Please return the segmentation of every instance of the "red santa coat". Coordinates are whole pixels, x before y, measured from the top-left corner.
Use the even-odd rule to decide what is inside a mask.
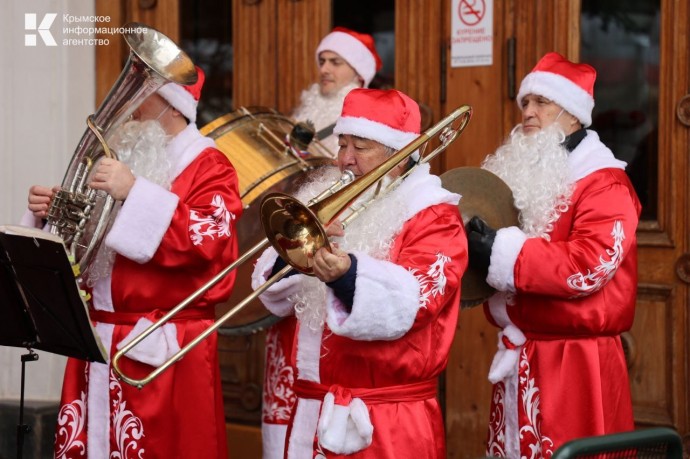
[[[295,386],[297,405],[289,425],[286,458],[323,457],[384,458],[446,458],[445,432],[436,394],[437,377],[446,366],[459,312],[460,279],[467,265],[466,238],[457,207],[458,196],[441,188],[439,178],[428,174],[428,166],[421,166],[392,193],[404,206],[399,209],[404,222],[394,236],[388,260],[378,259],[366,253],[354,251],[358,261],[353,307],[349,313],[329,289],[325,288],[326,325],[318,330],[300,323],[295,351],[298,378]],[[273,285],[261,298],[265,305],[275,314],[284,316],[293,312],[294,302],[309,277],[296,274]],[[252,284],[256,288],[264,282],[276,258],[275,250],[269,249],[258,259]],[[376,218],[376,209],[371,208],[361,218]]]
[[[170,142],[166,150],[174,165],[175,179],[169,191],[138,176],[104,243],[117,253],[111,276],[94,285],[91,318],[110,357],[127,336],[136,334],[188,296],[234,260],[238,254],[234,223],[242,211],[235,169],[211,140],[202,136],[192,124]],[[66,370],[56,436],[55,456],[59,458],[87,457],[91,458],[120,457],[159,458],[184,457],[227,458],[225,422],[217,356],[217,341],[214,333],[141,390],[118,381],[110,366],[69,359]],[[148,363],[159,364],[207,328],[214,320],[214,304],[229,297],[234,279],[228,276],[167,325],[136,347],[119,362],[122,370],[131,377],[140,378],[154,370]]]
[[[293,388],[295,377],[294,362],[291,361],[291,350],[296,331],[296,317],[287,317],[267,329],[265,345],[266,350],[265,357],[266,361],[262,397],[262,439],[263,459],[283,459],[283,446],[288,423],[296,400]],[[354,83],[327,97],[320,94],[319,83],[315,83],[301,93],[300,105],[295,109],[293,116],[298,121],[311,121],[317,133],[324,128],[334,125],[341,113],[343,101],[349,90],[359,86]],[[338,135],[332,134],[319,141],[335,156],[338,150]]]
[[[548,458],[566,441],[576,438],[632,430],[634,426],[626,363],[619,335],[630,328],[633,323],[637,278],[636,233],[641,204],[624,170],[624,163],[617,161],[592,130],[587,135],[569,157],[570,176],[576,182],[569,209],[561,214],[547,240],[543,238],[527,238],[516,226],[499,230],[492,251],[488,282],[502,292],[491,298],[485,308],[489,320],[504,329],[499,335],[499,351],[491,367],[490,378],[494,383],[487,454],[494,456],[509,457]]]

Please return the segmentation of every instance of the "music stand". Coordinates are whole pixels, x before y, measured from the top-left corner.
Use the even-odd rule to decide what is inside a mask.
[[[0,226],[0,345],[25,348],[30,352],[22,355],[21,386],[19,423],[17,429],[17,458],[22,458],[24,436],[31,428],[23,423],[25,362],[39,360],[33,349],[94,362],[106,363],[106,353],[95,332],[88,315],[88,309],[83,299],[64,245],[59,237],[31,228],[8,226]]]

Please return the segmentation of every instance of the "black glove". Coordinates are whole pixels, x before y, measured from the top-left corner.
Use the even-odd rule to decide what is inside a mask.
[[[466,226],[466,230],[468,242],[469,264],[474,268],[478,270],[482,273],[484,278],[488,275],[488,271],[492,249],[496,234],[496,230],[492,228],[483,220],[476,216],[470,220]]]

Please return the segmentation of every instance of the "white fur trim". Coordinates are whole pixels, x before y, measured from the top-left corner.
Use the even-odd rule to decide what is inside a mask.
[[[114,308],[112,300],[112,274],[109,274],[107,277],[99,279],[94,286],[92,290],[94,309],[99,310],[113,312]]]
[[[298,399],[288,446],[287,459],[301,459],[313,457],[313,446],[314,436],[316,432],[321,404],[320,400],[304,399]]]
[[[542,96],[556,103],[569,113],[576,117],[582,123],[584,127],[589,127],[592,122],[591,114],[595,104],[593,98],[589,93],[572,81],[565,77],[551,72],[536,71],[529,74],[522,81],[517,98],[518,107],[522,107],[521,103],[523,98],[529,94],[533,94]]]
[[[87,455],[88,459],[97,459],[110,457],[110,395],[109,391],[110,383],[110,374],[109,365],[93,362],[89,362],[89,368],[87,394],[87,436],[88,442]],[[97,323],[95,329],[109,357],[111,348],[114,325]]]
[[[191,123],[195,123],[197,114],[198,101],[194,99],[191,93],[184,89],[181,85],[174,83],[169,83],[158,89],[158,94],[166,100],[173,107],[185,116]]]
[[[186,128],[175,136],[170,142],[166,148],[166,153],[173,163],[173,177],[175,178],[202,152],[208,148],[218,148],[214,140],[208,137],[203,136],[198,130],[197,126],[193,124],[189,124]]]
[[[504,380],[508,377],[516,374],[520,351],[526,340],[525,336],[515,325],[509,325],[498,334],[498,350],[493,359],[488,376],[489,380],[494,384]],[[515,349],[507,349],[502,340],[502,336],[506,336],[511,343],[518,347]]]
[[[493,319],[499,327],[503,328],[512,323],[507,312],[507,298],[509,294],[505,292],[497,292],[491,296],[488,301],[489,311]]]
[[[527,238],[527,236],[517,227],[506,227],[498,230],[496,236],[492,249],[490,260],[490,264],[486,281],[491,286],[502,292],[506,291],[511,292],[515,292],[514,277],[514,267],[518,256]]]
[[[322,51],[331,51],[336,53],[342,57],[357,73],[364,81],[364,87],[368,87],[376,73],[376,61],[370,50],[359,40],[346,32],[334,31],[324,37],[317,48],[316,53],[316,60],[318,66],[319,56]]]
[[[406,204],[405,216],[408,220],[421,211],[434,205],[443,204],[448,204],[457,205],[462,197],[459,194],[453,193],[442,187],[441,178],[430,173],[430,164],[426,164],[418,165],[413,171],[399,186],[395,193],[401,193]]]
[[[351,454],[367,447],[371,444],[374,431],[366,405],[360,398],[353,398],[347,406],[336,404],[334,395],[330,392],[325,395],[318,424],[318,431],[319,443],[327,449],[337,454]]]
[[[505,394],[503,402],[504,406],[504,415],[506,420],[505,431],[505,457],[510,458],[514,458],[521,457],[520,450],[520,432],[518,420],[519,415],[518,404],[518,371],[504,381],[505,390]]]
[[[363,253],[355,253],[358,262],[353,305],[351,313],[347,313],[329,288],[327,307],[327,322],[333,333],[357,340],[394,340],[404,335],[413,326],[420,304],[420,285],[415,276],[406,269],[393,263],[375,259]]]
[[[303,278],[302,274],[296,274],[282,279],[275,283],[259,296],[259,298],[266,308],[275,315],[281,317],[285,317],[294,314],[293,303],[287,300],[288,296],[298,293],[300,290],[300,283]],[[251,285],[253,290],[257,289],[266,282],[278,257],[277,253],[273,247],[269,247],[262,254],[257,261],[254,268],[251,279]]]
[[[320,365],[319,365],[321,354],[321,341],[323,334],[323,329],[316,331],[306,326],[298,327],[296,365],[298,372],[298,379],[301,379],[320,383]]]
[[[177,329],[174,323],[167,323],[153,332],[125,354],[130,359],[156,367],[160,366],[173,355],[180,350],[177,338]],[[116,345],[117,349],[121,349],[153,324],[151,320],[142,317],[137,322],[128,335]]]
[[[333,132],[335,134],[354,135],[366,139],[373,140],[391,148],[398,150],[406,146],[418,137],[418,133],[402,131],[393,128],[385,124],[360,117],[340,117],[336,123]]]
[[[173,193],[141,177],[137,177],[133,186],[105,240],[106,245],[122,255],[138,263],[145,263],[153,257],[170,225],[179,201],[179,197]]]
[[[285,440],[287,432],[287,424],[276,424],[262,423],[262,459],[284,459],[285,444]]]
[[[611,150],[601,142],[598,135],[595,131],[587,130],[587,134],[577,147],[568,155],[569,177],[571,182],[575,182],[587,176],[592,173],[602,169],[611,168],[624,170],[626,167],[626,163],[615,158]]]

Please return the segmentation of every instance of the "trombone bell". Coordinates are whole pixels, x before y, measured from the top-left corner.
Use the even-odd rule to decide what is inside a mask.
[[[297,270],[305,274],[313,275],[313,258],[315,254],[322,246],[330,250],[330,245],[324,227],[318,223],[318,218],[311,209],[292,196],[280,193],[273,193],[261,202],[261,219],[267,238],[278,252],[281,257]]]

